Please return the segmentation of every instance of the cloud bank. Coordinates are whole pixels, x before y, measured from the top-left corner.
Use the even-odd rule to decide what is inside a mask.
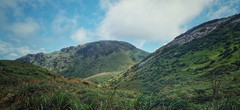
[[[199,14],[200,14],[205,7],[213,1],[211,0],[122,0],[117,2],[111,2],[111,0],[102,0],[101,4],[103,8],[107,10],[105,18],[102,21],[97,31],[98,35],[106,39],[124,39],[131,40],[154,41],[168,41],[172,39],[186,30],[184,25],[190,21]]]
[[[28,37],[32,35],[36,34],[39,29],[39,24],[33,20],[32,19],[28,19],[24,22],[17,22],[12,25],[9,26],[8,29],[11,33],[13,33],[14,36],[19,37]]]

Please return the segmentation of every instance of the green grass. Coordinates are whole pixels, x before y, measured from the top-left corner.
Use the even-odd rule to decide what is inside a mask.
[[[154,91],[159,94],[164,94],[166,98],[169,98],[175,100],[187,100],[191,107],[200,107],[202,109],[206,108],[207,105],[212,104],[218,107],[224,106],[225,108],[231,107],[229,103],[232,101],[235,103],[231,106],[240,109],[239,102],[239,89],[235,89],[240,87],[240,44],[240,23],[234,24],[225,24],[221,25],[219,29],[217,29],[208,35],[202,38],[196,39],[188,43],[181,45],[174,45],[163,49],[158,50],[150,56],[156,56],[140,68],[136,65],[126,72],[102,84],[103,87],[112,88],[117,87],[122,89],[127,90],[141,91],[147,94],[151,94]],[[214,91],[213,87],[216,87],[218,92],[214,100],[221,100],[219,101],[213,101]],[[216,81],[216,86],[211,82]]]
[[[0,87],[0,108],[4,110],[13,109],[29,109],[36,110],[49,109],[53,109],[57,110],[61,109],[83,110],[100,109],[104,110],[109,109],[133,109],[127,105],[134,102],[137,93],[129,91],[122,91],[117,89],[113,90],[108,90],[99,88],[93,83],[89,81],[83,79],[71,77],[72,78],[65,78],[61,76],[42,68],[26,63],[19,62],[13,61],[8,61],[0,61],[0,66],[4,69],[0,73],[1,78]]]
[[[89,78],[85,78],[85,79],[95,83],[98,84],[106,81],[116,76],[122,72],[103,72],[105,73],[100,73],[93,76],[87,77]]]
[[[20,83],[0,83],[0,105],[1,109],[5,110],[14,109],[28,109],[33,110],[52,109],[57,110],[61,109],[72,110],[108,110],[112,109],[114,110],[153,109],[157,107],[157,109],[164,109],[187,108],[191,105],[185,105],[187,102],[184,100],[180,100],[168,98],[164,96],[159,96],[155,94],[150,95],[137,93],[138,92],[118,90],[117,88],[113,89],[106,89],[98,88],[95,84],[83,79],[77,78],[65,78],[61,76],[57,75],[56,77],[54,73],[46,73],[50,71],[48,71],[39,67],[26,63],[11,61],[0,61],[1,67],[3,67],[3,71],[0,72],[0,75],[3,76],[1,80],[10,80],[18,78],[25,79],[18,82]],[[37,72],[41,71],[45,78],[40,78],[34,74],[33,70]],[[14,68],[14,72],[8,70],[13,70]],[[24,73],[20,71],[25,70]],[[160,99],[161,103],[158,103]]]
[[[10,61],[0,61],[0,66],[4,68],[0,73],[0,105],[1,109],[62,109],[85,110],[93,110],[97,109],[102,110],[166,110],[179,109],[188,110],[192,109],[201,110],[240,110],[240,32],[240,23],[231,24],[225,23],[218,28],[203,38],[196,39],[188,43],[181,45],[174,45],[157,51],[148,57],[155,56],[142,67],[135,66],[123,73],[119,74],[115,77],[103,83],[98,86],[90,81],[83,79],[73,77],[65,78],[42,68],[25,63]],[[91,78],[102,82],[109,73],[104,73],[100,75]],[[89,55],[85,56],[87,62],[95,61],[93,56],[96,52],[90,51]],[[67,57],[69,51],[74,51],[74,46],[61,51],[68,51],[62,55]],[[113,61],[119,61],[118,57],[114,57],[116,53],[112,57],[110,54],[110,58],[117,58]],[[87,66],[83,66],[86,70],[93,71]],[[122,65],[119,63],[109,63],[110,65]],[[77,67],[72,67],[73,71],[77,70]],[[88,47],[84,44],[82,48]],[[63,63],[59,61],[59,66]],[[124,48],[120,48],[119,50],[124,50]],[[41,55],[37,57],[45,57]],[[57,54],[58,52],[52,53]]]
[[[75,76],[76,77],[86,78],[100,73],[107,72],[123,71],[128,69],[133,65],[139,62],[148,55],[148,53],[139,49],[128,43],[119,41],[97,41],[99,42],[86,43],[88,44],[81,45],[74,47],[70,47],[62,49],[60,50],[62,51],[57,51],[52,53],[46,54],[41,53],[32,55],[26,55],[16,60],[20,61],[29,62],[29,63],[40,66],[49,70],[60,74],[67,77]]]

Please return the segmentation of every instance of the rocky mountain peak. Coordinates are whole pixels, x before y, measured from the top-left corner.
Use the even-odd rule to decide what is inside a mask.
[[[213,20],[202,24],[191,29],[175,38],[175,39],[165,46],[167,47],[178,44],[184,44],[189,42],[195,39],[203,37],[207,35],[222,25],[228,23],[235,23],[240,22],[240,16],[239,14],[232,16],[226,18],[218,19]]]

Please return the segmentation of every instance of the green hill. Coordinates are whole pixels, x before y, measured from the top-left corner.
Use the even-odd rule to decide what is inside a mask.
[[[17,62],[5,60],[1,60],[0,63],[1,74],[0,81],[1,84],[17,84],[19,80],[23,81],[28,80],[34,78],[39,79],[37,80],[52,78],[58,77],[61,76],[57,74],[52,72],[45,69],[43,69],[37,66],[32,65],[28,63],[22,62]]]
[[[97,88],[96,85],[86,80],[78,78],[64,78],[64,77],[37,66],[32,65],[32,64],[14,61],[0,60],[0,106],[1,110],[86,110],[99,109],[103,110],[110,109],[129,109],[129,110],[134,108],[136,94],[132,92],[128,91],[114,90],[109,90]]]
[[[162,109],[166,100],[167,105],[176,104],[177,102],[176,108],[181,109],[194,109],[193,107],[204,109],[240,109],[240,40],[240,15],[235,15],[230,17],[211,21],[205,23],[196,27],[177,37],[170,43],[162,47],[150,55],[141,62],[130,69],[126,72],[102,84],[103,87],[114,87],[142,92],[149,94],[157,94],[161,96],[161,98],[147,98],[149,103],[152,103],[151,107],[155,108]],[[163,103],[159,101],[163,99]]]
[[[148,53],[139,49],[128,43],[120,41],[97,41],[99,42],[86,43],[88,44],[81,45],[74,47],[74,46],[66,48],[61,49],[61,51],[57,51],[52,53],[46,54],[42,53],[34,54],[30,54],[17,59],[15,60],[20,61],[28,62],[35,65],[40,66],[54,72],[59,73],[67,77],[73,76],[77,77],[86,78],[100,73],[107,72],[117,72],[126,70],[132,66],[133,65],[139,62],[148,55]]]

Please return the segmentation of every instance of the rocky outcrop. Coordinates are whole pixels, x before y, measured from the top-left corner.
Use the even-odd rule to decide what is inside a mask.
[[[235,23],[240,22],[240,16],[238,13],[237,15],[231,16],[226,18],[218,19],[213,20],[202,24],[198,26],[191,29],[183,34],[182,34],[177,37],[172,41],[168,44],[165,46],[167,47],[178,44],[184,44],[189,42],[195,39],[203,37],[207,35],[216,29],[220,26],[229,22],[231,23]]]
[[[161,54],[162,51],[166,48],[174,45],[183,44],[190,42],[195,39],[197,39],[203,37],[204,37],[209,34],[216,29],[220,28],[220,26],[221,26],[228,23],[236,23],[240,22],[240,14],[236,14],[236,15],[225,18],[220,19],[216,19],[202,24],[191,29],[175,38],[175,39],[166,45],[162,46],[162,47],[152,54],[152,56],[147,59],[144,60],[138,64],[138,67],[140,67],[144,65],[144,64],[148,62],[156,56],[156,55]]]

